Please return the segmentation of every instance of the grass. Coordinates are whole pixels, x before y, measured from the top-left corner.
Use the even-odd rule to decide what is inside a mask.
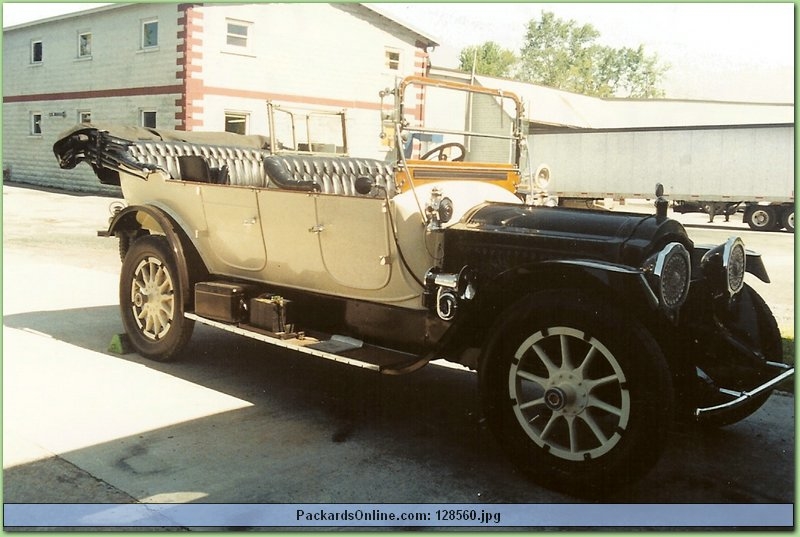
[[[783,362],[790,365],[794,365],[795,361],[795,341],[793,336],[782,337],[783,353]]]
[[[793,334],[791,335],[786,335],[782,337],[783,357],[783,363],[790,365],[795,365],[795,342]],[[777,387],[778,390],[794,393],[795,391],[794,377],[793,377],[780,383]]]

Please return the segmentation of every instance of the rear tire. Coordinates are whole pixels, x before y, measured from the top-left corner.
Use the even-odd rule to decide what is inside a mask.
[[[543,292],[523,299],[501,325],[499,334],[485,353],[480,372],[481,398],[490,426],[515,463],[543,485],[580,496],[590,496],[635,481],[650,469],[662,452],[673,415],[673,393],[670,373],[660,348],[640,323],[613,306],[579,290]]]
[[[179,354],[192,334],[194,323],[184,317],[183,296],[185,290],[181,289],[176,263],[167,239],[162,236],[152,235],[140,238],[131,245],[123,261],[120,280],[120,305],[123,325],[135,350],[144,357],[163,362],[173,361],[179,358]]]

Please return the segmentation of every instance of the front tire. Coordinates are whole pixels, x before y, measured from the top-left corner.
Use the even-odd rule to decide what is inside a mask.
[[[516,463],[545,485],[579,496],[590,496],[634,481],[648,471],[660,456],[672,418],[673,394],[669,370],[659,347],[642,325],[619,310],[581,291],[543,292],[526,298],[513,309],[516,313],[504,322],[482,365],[481,374],[481,395],[490,426]]]
[[[120,302],[123,325],[135,350],[144,357],[163,362],[174,361],[189,339],[193,330],[194,323],[184,317],[183,296],[184,291],[179,284],[177,265],[166,237],[153,235],[140,238],[131,245],[123,261],[120,280]]]
[[[743,319],[737,323],[737,334],[763,355],[766,361],[783,363],[783,348],[781,334],[776,320],[771,310],[762,297],[747,284],[739,296],[741,310],[753,312],[753,317],[742,315]],[[768,390],[756,396],[752,397],[739,407],[703,418],[699,423],[703,427],[714,428],[723,427],[737,423],[749,417],[761,408],[775,390]],[[751,371],[747,374],[739,374],[738,383],[729,384],[723,387],[743,391],[750,391],[774,375],[776,370],[764,364],[762,368]],[[698,406],[707,407],[729,402],[731,397],[720,394],[715,387],[714,392],[706,392],[698,399]]]

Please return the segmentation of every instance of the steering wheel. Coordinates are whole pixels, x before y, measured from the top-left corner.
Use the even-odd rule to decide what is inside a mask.
[[[421,160],[434,160],[430,158],[434,155],[438,155],[435,160],[447,160],[458,162],[461,162],[465,159],[466,149],[463,144],[456,142],[451,142],[449,143],[445,143],[434,148],[421,156]],[[448,159],[444,151],[453,147],[460,149],[460,154],[455,158]]]

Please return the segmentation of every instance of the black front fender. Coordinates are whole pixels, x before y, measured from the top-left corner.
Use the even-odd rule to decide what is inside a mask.
[[[758,278],[765,283],[770,283],[770,279],[760,253],[750,250],[746,250],[746,257],[745,270]],[[699,273],[701,264],[700,261],[706,253],[715,248],[720,247],[717,245],[695,245],[692,251],[693,266],[693,270]]]
[[[630,309],[638,315],[654,318],[660,315],[657,298],[645,280],[642,271],[619,265],[589,260],[559,260],[532,264],[513,268],[486,282],[477,282],[477,291],[474,299],[461,305],[456,319],[439,342],[439,354],[453,356],[470,347],[479,348],[490,338],[493,326],[516,304],[524,297],[534,295],[539,291],[557,289],[584,289]]]

